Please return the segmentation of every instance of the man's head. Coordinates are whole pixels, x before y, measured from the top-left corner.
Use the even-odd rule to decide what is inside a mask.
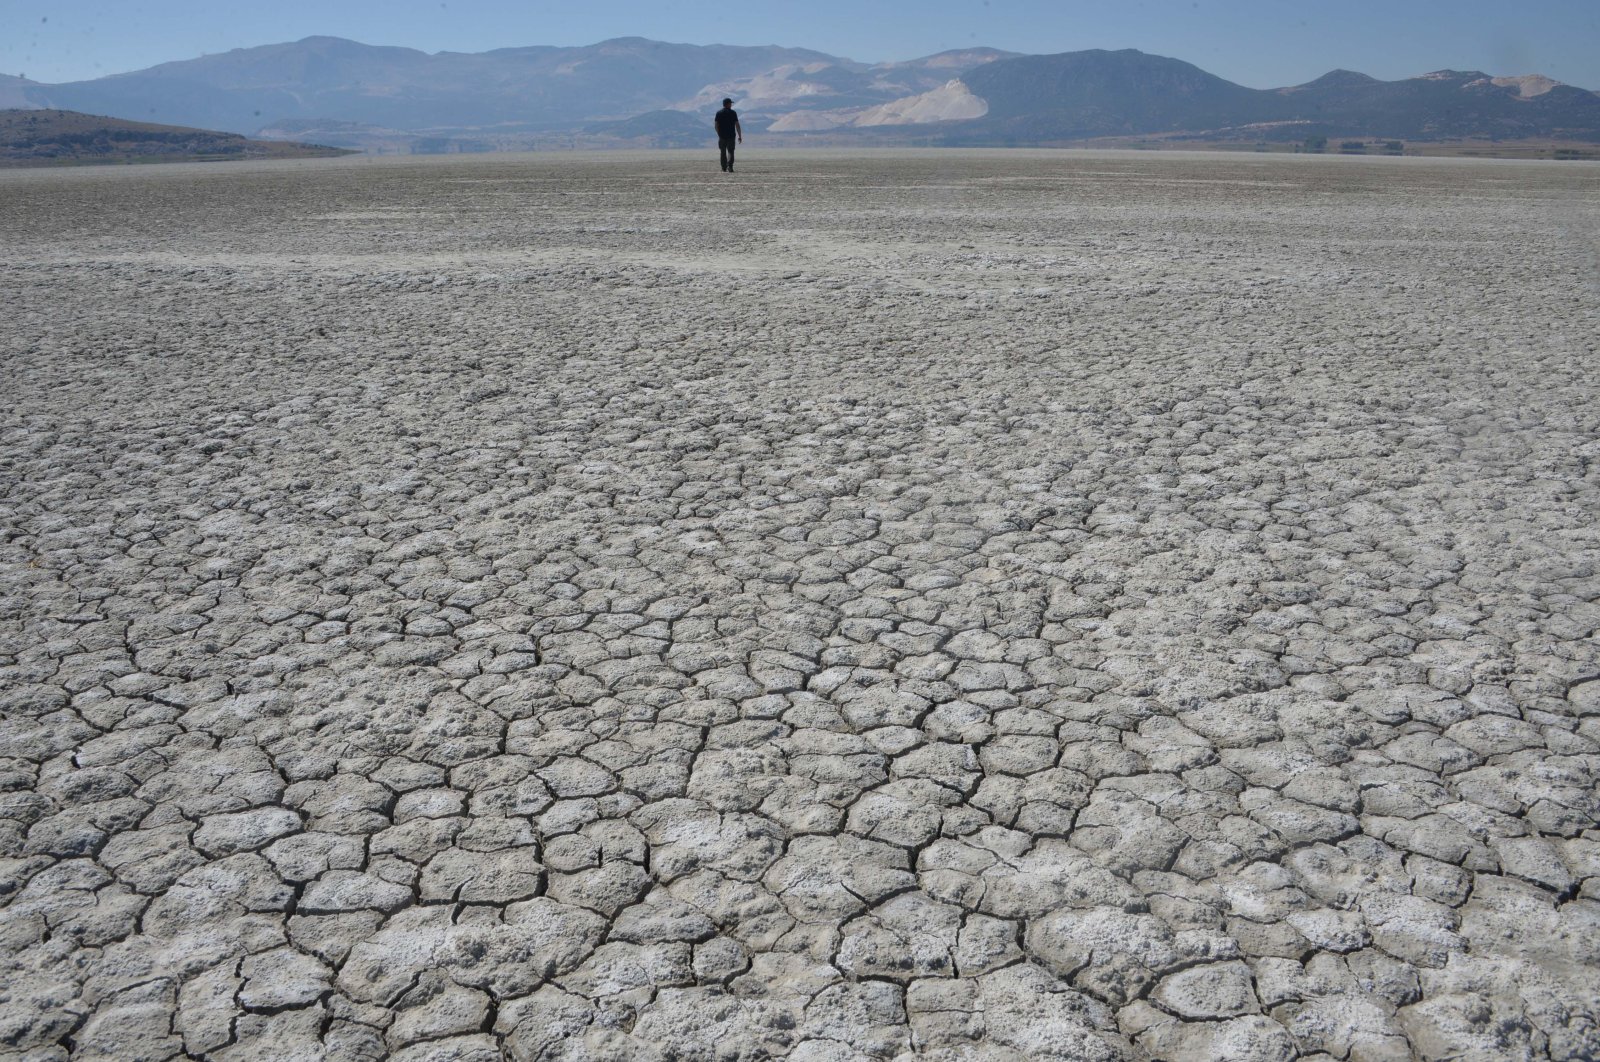
[[[733,103],[732,98],[723,98],[722,103],[724,108],[731,108]]]

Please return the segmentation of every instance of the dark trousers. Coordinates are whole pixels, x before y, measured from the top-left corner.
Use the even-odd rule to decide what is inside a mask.
[[[722,169],[729,172],[733,169],[735,153],[736,140],[732,138],[719,138],[719,149]]]

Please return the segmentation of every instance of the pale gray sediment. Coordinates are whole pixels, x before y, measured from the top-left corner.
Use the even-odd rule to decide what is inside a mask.
[[[24,1059],[965,1059],[1582,1059],[1600,1054],[1600,464],[1600,166],[1073,153],[763,155],[752,146],[731,178],[705,153],[179,167],[0,175],[0,957],[0,1051]]]

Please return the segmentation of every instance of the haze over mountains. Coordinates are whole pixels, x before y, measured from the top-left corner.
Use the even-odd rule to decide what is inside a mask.
[[[798,139],[823,134],[866,141],[965,144],[1057,143],[1089,138],[1147,135],[1263,140],[1356,136],[1427,140],[1474,138],[1600,141],[1600,94],[1538,77],[1444,71],[1390,83],[1339,70],[1300,86],[1260,90],[1234,84],[1182,61],[1128,50],[1021,56],[982,47],[905,62],[868,64],[799,48],[684,45],[626,37],[583,47],[521,47],[471,54],[372,46],[328,36],[245,49],[82,82],[46,86],[12,77],[0,78],[0,106],[62,108],[123,118],[381,150],[479,150],[529,146],[555,136],[659,145],[704,142],[708,116],[724,95],[735,97],[748,131]]]

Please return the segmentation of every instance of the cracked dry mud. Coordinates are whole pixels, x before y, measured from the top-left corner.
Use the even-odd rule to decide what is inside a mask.
[[[21,1059],[794,1059],[1584,1059],[1600,1053],[1600,694],[1596,360],[1600,168],[1463,162],[1024,153],[756,156],[731,180],[694,155],[337,162],[4,175],[0,184],[5,369],[0,540],[0,1047]]]

